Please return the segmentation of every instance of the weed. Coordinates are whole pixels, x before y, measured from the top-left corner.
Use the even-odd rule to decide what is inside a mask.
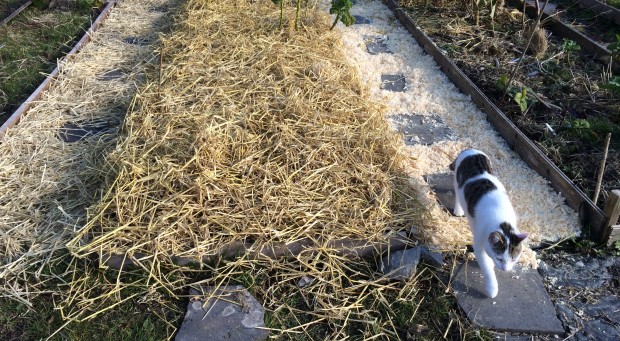
[[[527,100],[527,89],[522,87],[521,92],[517,92],[514,96],[514,101],[518,104],[522,114],[525,113],[528,107]]]
[[[329,13],[332,14],[336,14],[336,17],[330,29],[330,30],[334,28],[339,20],[346,26],[349,26],[355,23],[355,18],[351,15],[349,11],[353,5],[350,0],[332,0],[331,7]]]

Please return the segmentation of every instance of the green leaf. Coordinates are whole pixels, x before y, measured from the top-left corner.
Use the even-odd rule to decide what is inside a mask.
[[[283,0],[271,0],[275,5],[279,5],[281,4]]]
[[[569,53],[579,51],[581,50],[581,48],[575,41],[568,39],[564,38],[563,41],[562,48],[564,52]]]
[[[574,119],[572,123],[572,127],[576,129],[588,129],[590,128],[590,124],[588,120],[584,119]]]
[[[606,84],[599,84],[599,87],[606,89],[611,90],[617,94],[620,94],[620,76],[615,76],[611,78],[610,78]]]
[[[349,13],[349,11],[353,5],[350,0],[332,0],[331,5],[329,12],[331,14],[336,14],[336,19],[331,28],[332,30],[335,26],[338,20],[342,22],[346,26],[352,25],[355,21],[354,17]]]
[[[522,91],[515,94],[514,99],[519,106],[522,113],[524,113],[527,109],[528,105],[527,104],[527,90],[523,87]]]
[[[507,87],[509,78],[508,75],[501,75],[497,81],[497,83],[496,83],[499,88],[503,90],[504,89]]]

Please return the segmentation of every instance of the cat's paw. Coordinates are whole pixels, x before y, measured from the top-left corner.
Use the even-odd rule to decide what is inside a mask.
[[[486,292],[488,297],[490,298],[494,298],[497,296],[498,292],[498,288],[497,284],[493,285],[494,284],[490,284],[486,286]]]
[[[456,216],[460,217],[464,216],[464,212],[462,208],[460,207],[455,207],[453,211],[453,215]]]

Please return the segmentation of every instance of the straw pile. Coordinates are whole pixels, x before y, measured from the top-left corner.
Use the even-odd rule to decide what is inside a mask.
[[[157,60],[153,52],[158,32],[165,28],[166,13],[152,9],[173,2],[168,0],[151,0],[147,1],[124,1],[116,6],[89,43],[74,58],[59,65],[60,73],[54,84],[14,128],[10,129],[0,142],[0,284],[0,296],[18,299],[29,305],[29,297],[42,291],[49,292],[59,289],[46,287],[44,283],[49,276],[46,266],[61,250],[65,250],[65,243],[72,238],[75,230],[86,222],[86,209],[96,200],[103,176],[100,172],[101,156],[114,146],[117,130],[137,88],[145,78],[145,70],[151,61]],[[59,138],[59,130],[66,124],[102,128],[102,133],[68,144]],[[110,70],[122,71],[122,75],[115,79],[101,79]],[[145,45],[130,44],[125,40],[129,37],[143,37]]]
[[[241,274],[266,283],[257,283],[256,294],[272,312],[299,308],[289,306],[291,296],[298,292],[307,300],[308,326],[298,320],[289,332],[300,332],[313,323],[330,322],[333,337],[346,335],[354,320],[364,324],[363,333],[375,333],[362,302],[394,287],[374,278],[374,271],[341,256],[331,242],[344,238],[364,240],[371,246],[410,227],[422,215],[405,182],[400,180],[398,167],[402,160],[398,136],[389,132],[381,106],[368,100],[368,93],[339,50],[340,35],[329,31],[330,18],[323,12],[306,9],[301,31],[279,30],[279,10],[269,2],[189,0],[172,34],[163,40],[161,72],[141,92],[125,121],[122,139],[107,158],[108,186],[103,199],[90,210],[88,223],[68,245],[75,255],[82,257],[92,254],[125,254],[145,270],[141,288],[152,295],[155,287],[175,292],[193,282],[177,272],[171,256],[196,258],[216,254],[220,247],[237,242],[252,243],[253,249],[311,239],[314,250],[285,258],[250,257],[248,252],[235,260],[207,265],[212,270],[198,283],[218,286],[238,281]],[[95,295],[102,300],[117,295],[123,281],[120,275],[117,283],[111,283],[107,295],[76,281],[76,297]],[[299,289],[296,284],[304,277],[315,278],[314,284]],[[139,254],[149,255],[146,259],[137,260]],[[403,295],[414,295],[411,287]],[[74,314],[67,303],[68,315]]]

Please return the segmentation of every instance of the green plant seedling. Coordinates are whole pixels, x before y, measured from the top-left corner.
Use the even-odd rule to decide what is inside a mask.
[[[576,52],[581,50],[581,48],[575,41],[568,39],[564,38],[563,41],[562,45],[562,49],[565,53],[569,53]]]
[[[598,87],[610,90],[616,95],[620,95],[620,76],[613,76],[613,77],[609,79],[607,83],[601,84],[600,83]]]
[[[588,129],[590,128],[590,124],[588,120],[584,119],[574,119],[571,124],[572,128],[579,129]]]
[[[608,45],[607,48],[612,54],[615,58],[616,57],[620,55],[620,34],[617,34],[615,35],[616,41]]]
[[[332,0],[331,5],[332,3],[329,13],[332,14],[336,14],[336,17],[330,29],[331,31],[335,27],[338,21],[340,21],[347,27],[354,24],[355,20],[353,16],[349,12],[352,6],[351,0]]]
[[[527,100],[527,90],[528,89],[524,88],[520,91],[522,92],[517,92],[514,97],[514,99],[519,106],[521,113],[525,113],[528,107]]]

